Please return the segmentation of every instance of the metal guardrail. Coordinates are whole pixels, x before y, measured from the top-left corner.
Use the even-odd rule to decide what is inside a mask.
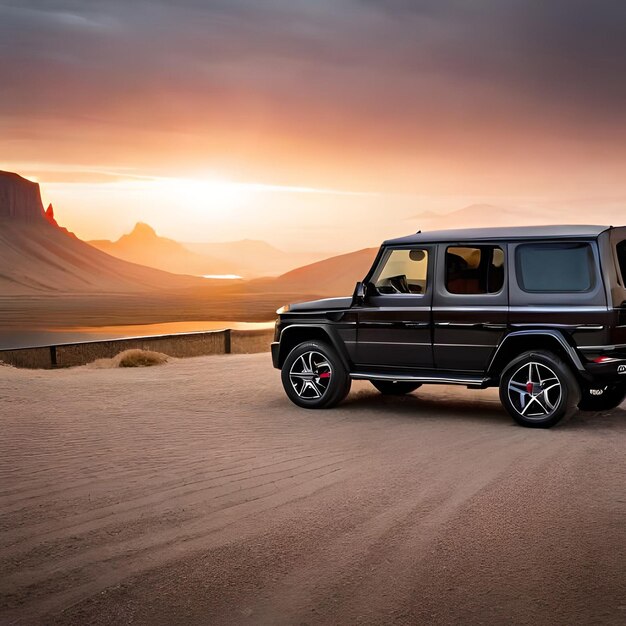
[[[0,350],[0,361],[18,367],[36,369],[49,369],[82,365],[101,358],[111,358],[127,349],[139,349],[155,351],[179,358],[216,354],[247,353],[268,351],[273,333],[271,329],[238,330],[230,329],[217,330],[130,337],[106,340],[95,340],[18,348]]]

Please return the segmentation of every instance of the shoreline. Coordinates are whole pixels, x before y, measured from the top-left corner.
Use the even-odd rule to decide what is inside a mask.
[[[275,321],[233,321],[193,320],[195,321],[176,321],[157,323],[108,325],[95,326],[56,327],[23,329],[0,329],[0,350],[16,350],[43,347],[54,345],[145,338],[166,335],[188,334],[219,331],[228,329],[235,330],[267,330],[273,328]]]

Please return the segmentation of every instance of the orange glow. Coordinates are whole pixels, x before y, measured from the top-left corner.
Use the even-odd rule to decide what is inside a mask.
[[[0,70],[0,84],[8,86],[0,103],[0,135],[3,139],[3,168],[40,180],[45,202],[53,202],[58,221],[84,238],[117,238],[140,221],[179,241],[263,239],[283,248],[338,252],[376,244],[384,237],[407,233],[431,222],[423,214],[454,212],[474,203],[507,208],[521,221],[534,214],[559,222],[582,221],[618,221],[626,201],[626,127],[623,114],[624,43],[620,17],[609,6],[499,5],[486,15],[479,5],[455,8],[444,3],[294,3],[284,0],[268,3],[158,3],[154,13],[132,3],[77,3],[70,13],[33,7],[26,1],[0,9],[6,61]]]

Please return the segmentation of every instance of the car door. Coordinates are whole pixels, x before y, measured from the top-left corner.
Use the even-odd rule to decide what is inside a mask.
[[[505,244],[490,243],[461,243],[439,244],[437,252],[437,273],[433,298],[433,316],[434,332],[433,351],[435,368],[444,370],[484,371],[503,336],[506,331],[508,320],[507,248]]]
[[[433,246],[416,245],[408,247],[384,249],[368,280],[367,295],[363,304],[357,310],[357,340],[355,360],[359,366],[375,370],[415,368],[433,368],[431,307],[433,286],[432,281],[434,262]]]

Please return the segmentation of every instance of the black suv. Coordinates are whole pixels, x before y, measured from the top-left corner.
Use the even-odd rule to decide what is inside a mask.
[[[348,394],[352,379],[368,380],[383,394],[407,394],[426,383],[463,385],[469,388],[499,387],[501,402],[519,425],[547,428],[569,416],[575,408],[595,411],[613,409],[626,397],[626,227],[588,226],[534,227],[449,230],[420,233],[384,242],[365,280],[358,283],[352,297],[323,299],[279,308],[272,354],[274,367],[282,369],[283,388],[294,403],[304,408],[326,408],[337,404]]]

